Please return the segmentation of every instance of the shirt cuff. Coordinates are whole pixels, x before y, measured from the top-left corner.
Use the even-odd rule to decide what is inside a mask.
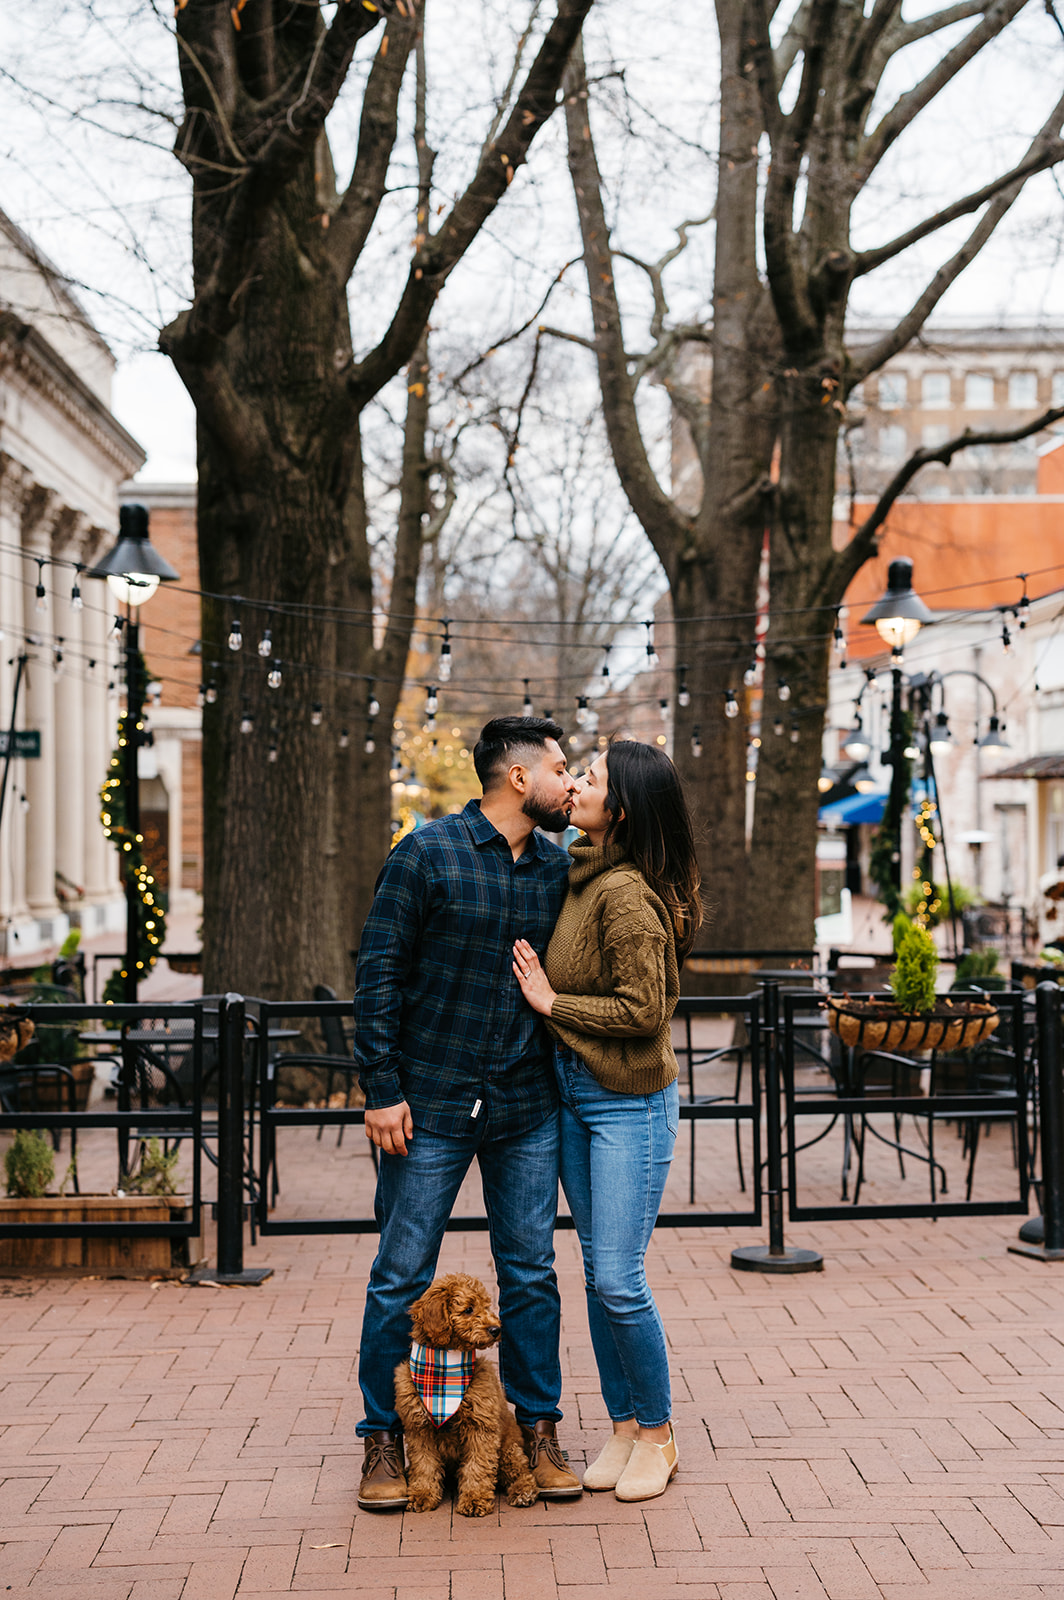
[[[365,1107],[369,1110],[383,1109],[401,1103],[406,1098],[401,1085],[398,1072],[394,1069],[375,1071],[369,1076],[360,1073],[359,1082],[365,1096]]]

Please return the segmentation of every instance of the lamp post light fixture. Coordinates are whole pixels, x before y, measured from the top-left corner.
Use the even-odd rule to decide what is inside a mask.
[[[999,715],[991,713],[989,720],[989,730],[982,738],[977,740],[978,749],[988,754],[992,759],[996,759],[1002,755],[1011,748],[1008,742],[1004,737],[1001,729]]]
[[[84,576],[106,581],[113,596],[127,608],[124,632],[125,647],[127,724],[123,763],[127,827],[136,840],[140,835],[138,752],[143,739],[142,712],[145,689],[141,665],[136,609],[152,597],[161,582],[177,582],[179,575],[150,542],[148,509],[140,504],[125,504],[120,508],[119,533],[113,548]],[[124,871],[127,915],[123,986],[123,1001],[135,1003],[141,969],[139,962],[139,898],[135,871],[128,865]]]

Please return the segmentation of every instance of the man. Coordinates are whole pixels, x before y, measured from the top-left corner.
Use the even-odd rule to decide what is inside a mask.
[[[379,877],[359,956],[355,1000],[355,1053],[366,1098],[366,1134],[381,1151],[375,1209],[381,1240],[367,1290],[358,1372],[366,1413],[357,1430],[366,1447],[358,1505],[377,1510],[405,1507],[407,1495],[401,1433],[394,1408],[393,1371],[410,1349],[409,1306],[430,1284],[454,1200],[475,1156],[480,1169],[504,1327],[500,1364],[504,1388],[515,1409],[542,1497],[579,1495],[582,1490],[555,1438],[561,1382],[559,1355],[560,1305],[553,1265],[557,1182],[557,1104],[550,1042],[512,975],[512,942],[523,936],[543,955],[564,897],[569,857],[534,829],[564,831],[576,786],[567,771],[560,725],[547,719],[504,717],[487,723],[473,755],[484,798],[403,838],[389,856]]]

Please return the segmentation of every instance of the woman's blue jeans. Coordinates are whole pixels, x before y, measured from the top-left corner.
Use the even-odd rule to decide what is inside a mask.
[[[671,1419],[671,1397],[664,1327],[646,1280],[644,1261],[671,1163],[678,1122],[678,1084],[645,1096],[620,1094],[603,1088],[571,1049],[557,1047],[556,1068],[561,1099],[560,1177],[582,1248],[590,1330],[605,1404],[613,1422],[635,1419],[645,1428],[659,1427]]]

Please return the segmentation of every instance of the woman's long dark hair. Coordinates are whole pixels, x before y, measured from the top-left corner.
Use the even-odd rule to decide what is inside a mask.
[[[607,748],[607,794],[605,804],[612,817],[604,842],[621,844],[650,887],[666,905],[672,920],[678,953],[681,958],[689,952],[703,920],[699,872],[690,817],[678,773],[669,757],[660,748],[630,740],[617,740]]]

